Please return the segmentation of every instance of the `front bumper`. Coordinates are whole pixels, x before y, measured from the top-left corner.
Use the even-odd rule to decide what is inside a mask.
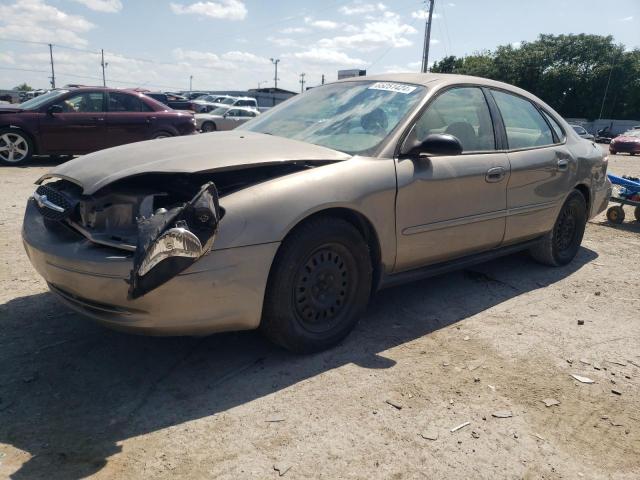
[[[617,153],[640,153],[640,142],[623,142],[625,143],[618,142],[610,143],[609,148],[610,153],[616,152]]]
[[[606,209],[608,205],[610,198],[612,194],[612,185],[609,179],[605,176],[605,180],[599,188],[594,189],[593,194],[593,200],[591,203],[591,210],[589,218],[592,218]]]
[[[22,234],[25,248],[32,264],[49,285],[52,292],[68,306],[113,328],[151,335],[203,335],[222,331],[254,329],[259,326],[268,274],[279,243],[272,243],[211,251],[189,268],[158,288],[135,300],[127,300],[128,280],[132,264],[132,255],[128,252],[94,244],[61,222],[45,226],[44,220],[30,199],[25,215]]]

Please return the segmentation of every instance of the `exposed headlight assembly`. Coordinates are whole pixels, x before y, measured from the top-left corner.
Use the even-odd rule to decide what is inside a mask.
[[[143,218],[138,221],[138,240],[129,281],[129,299],[135,299],[158,287],[188,268],[211,249],[221,215],[218,199],[218,192],[212,181],[202,186],[194,198],[183,205],[168,210],[162,209],[149,218]]]

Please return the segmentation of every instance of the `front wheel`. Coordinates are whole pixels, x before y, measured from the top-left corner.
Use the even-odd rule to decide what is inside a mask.
[[[265,299],[261,329],[266,336],[275,343],[289,350],[300,353],[308,353],[329,348],[344,338],[354,327],[366,308],[371,290],[372,270],[368,246],[359,232],[353,225],[342,219],[322,217],[307,222],[292,232],[281,245],[270,274]]]
[[[212,122],[206,122],[202,125],[201,129],[202,133],[206,133],[213,132],[216,130],[216,125]]]
[[[0,163],[11,165],[21,164],[27,162],[31,157],[33,153],[33,145],[29,137],[20,130],[12,129],[0,129]]]
[[[613,206],[608,209],[606,214],[608,221],[614,224],[622,224],[625,218],[625,214],[624,210],[622,206]]]
[[[162,131],[163,132],[158,132],[154,134],[151,138],[151,139],[156,140],[154,139],[159,139],[171,137],[173,136],[171,133]]]
[[[587,218],[587,210],[585,198],[579,191],[573,190],[563,205],[552,230],[546,234],[540,242],[530,250],[532,257],[541,263],[553,266],[565,265],[572,261],[579,249],[585,230]]]

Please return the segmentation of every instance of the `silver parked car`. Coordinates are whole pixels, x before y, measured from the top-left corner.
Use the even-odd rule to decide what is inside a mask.
[[[308,90],[231,132],[142,142],[101,151],[64,163],[40,179],[24,215],[23,239],[29,258],[56,296],[69,306],[111,327],[150,334],[187,335],[260,328],[269,338],[288,349],[304,352],[327,348],[344,338],[360,318],[372,293],[382,288],[525,249],[542,263],[556,266],[570,263],[579,249],[587,220],[606,208],[611,189],[601,149],[581,139],[557,113],[537,97],[505,83],[467,76],[424,74],[398,74],[353,78]]]
[[[197,129],[204,133],[209,132],[231,130],[259,115],[261,113],[253,108],[239,107],[220,107],[209,113],[199,113],[195,115]]]
[[[595,136],[589,133],[588,132],[583,126],[575,124],[569,124],[580,137],[591,141],[595,140]]]

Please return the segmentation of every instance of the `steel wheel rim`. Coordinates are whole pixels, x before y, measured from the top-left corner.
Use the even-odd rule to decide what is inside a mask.
[[[26,139],[22,135],[15,133],[6,133],[0,136],[0,158],[4,161],[10,163],[16,163],[23,160],[27,157],[29,150],[29,146]]]
[[[347,308],[355,280],[349,272],[350,259],[346,258],[335,245],[325,245],[313,251],[298,270],[294,283],[294,303],[296,313],[303,327],[310,331],[318,333],[328,331],[337,325],[341,320],[341,315]]]
[[[577,214],[575,206],[571,205],[567,205],[563,210],[560,218],[556,227],[555,238],[556,246],[560,252],[562,252],[570,248],[574,242],[576,236],[578,223],[576,218]]]

